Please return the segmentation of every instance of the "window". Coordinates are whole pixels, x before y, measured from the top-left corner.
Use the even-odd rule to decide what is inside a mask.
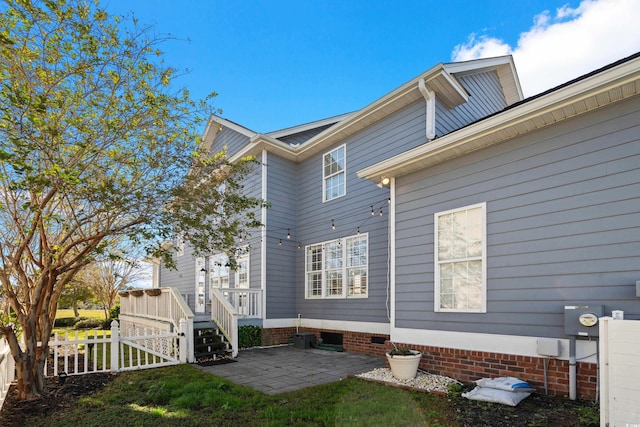
[[[345,145],[342,146],[323,155],[323,201],[328,201],[345,195]]]
[[[247,254],[241,256],[237,258],[237,269],[235,275],[235,288],[249,288],[249,255]]]
[[[344,298],[367,297],[368,293],[367,271],[368,267],[368,234],[360,234],[355,236],[329,241],[324,243],[307,246],[305,266],[306,272],[306,298]]]
[[[176,257],[180,257],[184,255],[185,243],[182,237],[183,236],[175,236],[172,241],[172,245],[176,253]]]
[[[210,287],[215,288],[229,288],[229,264],[228,257],[224,254],[217,254],[209,257]]]
[[[472,312],[486,312],[486,203],[434,214],[435,232],[435,311]]]

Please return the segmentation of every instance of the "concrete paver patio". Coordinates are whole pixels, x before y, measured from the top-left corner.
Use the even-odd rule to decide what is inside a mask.
[[[316,349],[300,349],[290,345],[274,347],[243,350],[238,353],[237,363],[229,363],[210,366],[198,366],[202,370],[227,379],[237,384],[244,385],[267,394],[276,394],[332,382],[338,381],[349,376],[370,371],[385,366],[385,359],[356,353],[327,351]]]

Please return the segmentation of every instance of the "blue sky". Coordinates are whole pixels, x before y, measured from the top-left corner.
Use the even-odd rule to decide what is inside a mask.
[[[163,45],[166,62],[177,68],[191,70],[178,82],[190,90],[195,98],[201,98],[210,92],[219,93],[214,105],[223,110],[221,116],[258,132],[268,132],[360,109],[424,71],[441,62],[507,54],[513,54],[525,95],[532,95],[640,50],[640,26],[633,22],[640,13],[640,0],[536,0],[354,1],[110,0],[103,4],[111,14],[134,13],[141,23],[153,25],[157,34],[170,34],[178,38]]]

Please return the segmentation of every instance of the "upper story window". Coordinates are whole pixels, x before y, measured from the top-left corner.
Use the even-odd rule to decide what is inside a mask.
[[[227,255],[222,253],[215,255],[209,257],[209,270],[210,286],[216,288],[229,288],[229,261]]]
[[[446,312],[486,312],[486,203],[476,205],[434,214],[435,234],[435,311]]]
[[[345,175],[346,176],[345,168],[346,166],[346,151],[345,144],[323,155],[323,201],[328,201],[345,195],[346,183]]]
[[[306,251],[305,269],[306,273],[306,285],[305,298],[339,298],[368,297],[368,235],[364,233],[345,238],[329,241],[324,243],[307,246]]]

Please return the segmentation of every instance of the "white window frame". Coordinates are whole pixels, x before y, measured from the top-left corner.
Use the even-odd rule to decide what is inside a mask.
[[[250,289],[250,261],[249,252],[240,256],[236,260],[237,264],[237,268],[235,272],[234,288],[239,289]],[[244,273],[246,275],[246,279],[241,283],[241,277]]]
[[[368,266],[369,256],[369,245],[368,232],[305,246],[305,299],[353,299],[368,298],[369,284]],[[338,286],[331,288],[332,278],[338,282]],[[352,279],[360,281],[357,286],[352,286]],[[362,251],[362,240],[364,244],[364,255]],[[330,257],[329,253],[335,255]],[[360,272],[364,274],[353,274]]]
[[[185,244],[184,240],[181,236],[177,236],[173,238],[172,244],[176,254],[176,257],[180,257],[184,255],[185,249]]]
[[[203,257],[195,257],[195,298],[194,311],[197,313],[205,313],[206,309],[206,276],[207,272],[206,267],[206,259]]]
[[[217,254],[209,257],[209,284],[210,288],[224,289],[229,288],[229,260],[227,255],[223,253]]]
[[[336,148],[323,154],[322,159],[322,172],[323,178],[322,185],[323,203],[346,195],[346,171],[347,167],[346,150],[346,143]],[[332,172],[327,173],[327,164],[325,163],[327,158],[333,158],[333,154],[342,150],[342,169]],[[334,196],[328,197],[327,191],[328,189],[328,182],[331,182],[335,178],[339,179],[342,175],[341,193]]]
[[[443,312],[486,313],[487,290],[486,281],[486,271],[487,267],[486,256],[487,233],[486,208],[486,203],[480,203],[434,214],[434,312]],[[476,263],[480,261],[480,302],[477,307],[453,308],[442,308],[443,284],[443,271],[449,264],[453,270],[456,265],[462,266],[465,262],[467,269],[470,262]],[[454,252],[455,248],[452,246],[445,254],[445,246],[440,244],[440,233],[445,231],[441,229],[439,219],[448,216],[465,212],[465,222],[463,230],[466,235],[462,238],[464,249],[458,245],[458,253]],[[469,211],[480,208],[480,224],[473,224],[468,228],[467,215]],[[476,242],[476,253],[479,245],[480,254],[474,253],[469,254],[469,242]],[[451,280],[452,296],[455,292],[456,279],[452,272]],[[477,237],[482,241],[478,243]],[[441,259],[441,250],[443,258]]]

